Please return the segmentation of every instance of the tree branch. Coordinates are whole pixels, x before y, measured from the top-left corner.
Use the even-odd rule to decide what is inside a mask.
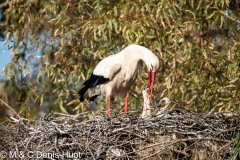
[[[4,3],[0,3],[0,8],[4,8],[3,7],[7,6],[8,3],[6,2],[2,2]]]
[[[240,24],[240,20],[237,20],[237,18],[235,19],[232,17],[231,17],[223,12],[219,12],[222,14],[227,18],[239,24]]]
[[[20,118],[22,117],[18,115],[20,114],[17,114],[13,108],[12,108],[6,103],[1,99],[0,100],[4,105],[5,103],[5,107],[6,106],[19,118]]]

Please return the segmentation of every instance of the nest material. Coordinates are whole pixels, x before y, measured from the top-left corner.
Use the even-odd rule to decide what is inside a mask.
[[[23,155],[25,159],[35,159],[39,158],[58,159],[147,159],[191,159],[195,160],[212,159],[230,159],[234,153],[233,144],[236,139],[237,134],[240,130],[240,115],[221,113],[211,114],[211,115],[187,113],[177,109],[174,109],[162,115],[149,118],[130,117],[121,117],[117,116],[111,118],[99,116],[88,117],[85,113],[72,116],[55,114],[48,115],[39,120],[34,123],[25,120],[17,119],[7,125],[2,125],[0,129],[1,138],[0,143],[0,150],[7,153],[11,152],[11,156],[15,153],[15,157],[9,157],[9,159],[20,159]]]

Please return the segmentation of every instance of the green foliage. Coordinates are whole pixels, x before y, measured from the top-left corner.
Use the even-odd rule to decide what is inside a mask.
[[[233,157],[232,160],[236,160],[240,158],[240,134],[239,132],[233,147],[234,149]]]
[[[95,65],[106,56],[116,53],[131,43],[135,43],[145,46],[158,56],[161,62],[161,67],[156,77],[155,94],[156,99],[167,96],[194,111],[210,111],[214,106],[217,111],[233,109],[239,112],[240,80],[239,64],[240,60],[240,23],[236,18],[240,16],[238,7],[234,7],[237,2],[222,0],[199,1],[187,0],[180,1],[166,0],[159,1],[151,0],[145,1],[135,0],[130,2],[122,0],[118,1],[62,0],[13,0],[8,2],[8,8],[5,12],[5,21],[2,25],[8,34],[8,41],[14,41],[13,49],[14,53],[12,63],[5,67],[4,73],[10,80],[19,84],[18,88],[22,87],[25,94],[21,101],[22,106],[32,102],[34,106],[48,106],[52,109],[70,113],[85,111],[84,104],[79,102],[77,94],[81,83],[90,75]],[[138,79],[133,89],[138,93],[134,94],[135,100],[131,102],[131,108],[140,107],[141,89],[146,83],[147,74],[143,73]]]

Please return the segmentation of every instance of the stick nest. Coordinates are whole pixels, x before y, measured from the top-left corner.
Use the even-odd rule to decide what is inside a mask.
[[[26,159],[48,158],[49,159],[142,159],[230,159],[233,155],[234,150],[233,145],[237,138],[237,134],[240,130],[240,116],[232,113],[198,114],[189,113],[178,109],[174,109],[164,114],[147,118],[131,117],[133,116],[125,117],[116,116],[111,118],[102,116],[89,116],[84,113],[76,115],[68,115],[53,113],[45,116],[39,120],[33,122],[26,120],[13,118],[13,121],[7,123],[1,124],[0,131],[0,151],[16,153],[17,159],[22,156]]]

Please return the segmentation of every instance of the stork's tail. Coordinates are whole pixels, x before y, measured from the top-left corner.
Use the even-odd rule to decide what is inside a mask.
[[[102,77],[104,76],[99,76],[92,74],[88,80],[87,80],[83,83],[84,87],[78,92],[79,96],[80,96],[79,99],[81,102],[84,101],[85,98],[91,101],[94,101],[101,93],[100,85],[105,83],[106,82],[110,80],[107,78]]]
[[[84,86],[78,93],[80,97],[79,98],[79,99],[82,103],[84,100],[84,94],[87,92],[88,88],[87,86]]]
[[[101,93],[100,86],[92,87],[84,86],[78,93],[80,97],[79,98],[79,99],[81,102],[84,101],[85,97],[87,100],[94,101]]]

